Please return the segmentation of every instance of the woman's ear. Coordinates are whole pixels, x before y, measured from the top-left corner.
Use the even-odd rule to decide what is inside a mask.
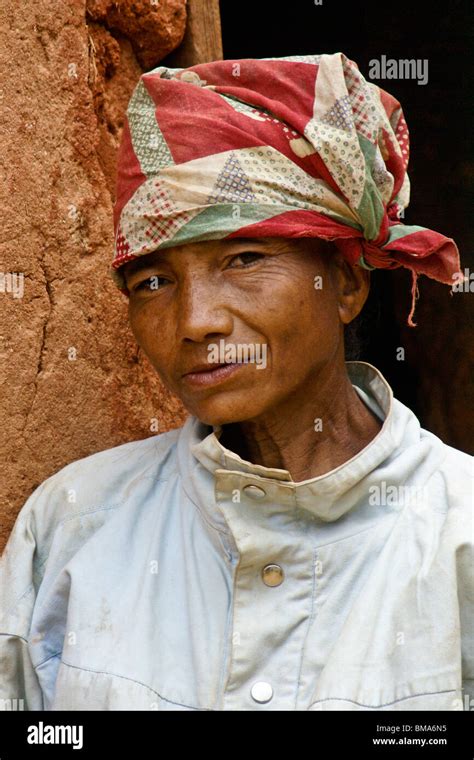
[[[356,265],[352,265],[342,256],[341,252],[336,249],[332,255],[332,274],[338,305],[338,310],[341,322],[348,325],[352,320],[356,318],[361,311],[368,297],[370,286],[370,271]]]

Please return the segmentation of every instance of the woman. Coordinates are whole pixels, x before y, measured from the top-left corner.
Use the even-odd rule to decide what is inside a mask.
[[[452,285],[461,268],[454,241],[434,232],[399,222],[409,197],[407,128],[398,101],[363,78],[354,62],[339,54],[213,62],[182,69],[160,67],[142,76],[129,103],[119,156],[113,277],[129,299],[131,329],[167,387],[180,398],[190,414],[183,428],[104,451],[68,465],[36,489],[21,511],[2,561],[1,697],[24,699],[28,709],[107,710],[467,710],[474,704],[471,458],[421,428],[416,416],[395,398],[385,378],[369,363],[344,361],[344,330],[360,312],[368,295],[370,268],[407,267],[413,274],[411,326],[419,273]]]

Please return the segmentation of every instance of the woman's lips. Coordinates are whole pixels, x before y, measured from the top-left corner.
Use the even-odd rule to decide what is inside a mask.
[[[229,363],[222,366],[217,366],[216,368],[204,371],[194,372],[184,375],[182,379],[189,384],[196,386],[208,386],[217,384],[223,381],[239,370],[243,366],[242,363]]]

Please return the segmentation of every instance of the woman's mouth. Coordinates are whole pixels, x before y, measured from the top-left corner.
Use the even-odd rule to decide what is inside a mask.
[[[215,385],[222,382],[232,375],[237,371],[242,368],[243,363],[227,363],[222,365],[217,365],[213,368],[190,372],[183,375],[182,379],[188,384],[195,386],[206,386]]]

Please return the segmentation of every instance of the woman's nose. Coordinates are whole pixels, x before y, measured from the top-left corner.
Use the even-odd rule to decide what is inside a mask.
[[[177,327],[177,335],[180,340],[190,340],[196,342],[202,342],[208,338],[217,334],[225,336],[231,334],[233,329],[233,320],[226,303],[220,297],[220,292],[216,283],[209,281],[193,280],[193,282],[186,285],[182,288],[179,296],[176,319]]]

